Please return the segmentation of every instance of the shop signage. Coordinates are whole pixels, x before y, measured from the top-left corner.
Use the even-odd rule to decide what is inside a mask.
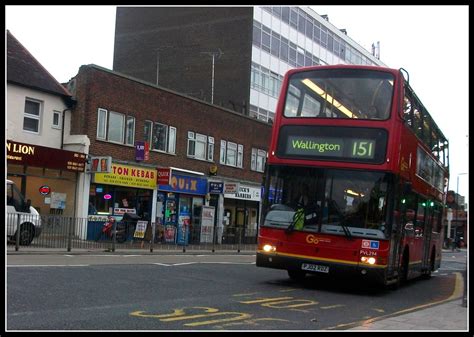
[[[40,194],[43,195],[48,195],[51,191],[50,187],[46,185],[42,185],[39,189]]]
[[[94,173],[94,182],[99,183],[122,186],[139,188],[152,189],[156,188],[156,175],[157,177],[156,169],[152,169],[143,167],[133,166],[115,163],[112,163],[110,173]]]
[[[225,182],[224,187],[224,193],[226,194],[230,194],[237,193],[237,192],[239,188],[240,183],[230,182]]]
[[[252,187],[248,186],[241,185],[239,188],[238,192],[232,194],[228,193],[224,194],[224,197],[227,198],[245,200],[255,201],[260,202],[261,198],[261,188]]]
[[[201,225],[200,242],[203,243],[212,243],[213,239],[214,220],[215,216],[215,208],[211,206],[202,206],[201,221]]]
[[[82,153],[58,149],[7,140],[6,146],[7,152],[7,159],[8,163],[29,166],[40,167],[78,172],[85,172],[86,154]]]
[[[149,143],[144,141],[137,141],[135,144],[136,156],[136,160],[139,161],[144,161],[149,160]]]
[[[172,173],[169,185],[159,185],[159,190],[171,192],[178,193],[194,194],[203,195],[207,194],[207,179],[203,178],[180,175]]]
[[[91,173],[110,173],[112,169],[112,157],[110,156],[103,156],[101,157],[91,157]]]
[[[113,213],[114,211],[114,215],[124,215],[126,213],[136,214],[136,209],[134,208],[114,208]]]
[[[222,182],[209,182],[209,187],[208,192],[212,194],[219,194],[223,193],[224,187],[224,183]]]
[[[170,183],[171,173],[171,169],[169,168],[158,168],[157,171],[157,184],[160,185],[169,185]]]

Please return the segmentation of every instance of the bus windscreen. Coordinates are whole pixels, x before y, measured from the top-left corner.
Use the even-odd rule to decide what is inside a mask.
[[[284,117],[341,118],[347,118],[377,120],[385,120],[389,118],[392,99],[394,78],[391,73],[373,70],[359,69],[327,69],[306,71],[293,74],[290,78],[285,102]]]

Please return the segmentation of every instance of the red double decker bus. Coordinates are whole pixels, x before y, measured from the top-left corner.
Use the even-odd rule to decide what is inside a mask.
[[[428,277],[440,266],[443,237],[444,205],[449,176],[448,141],[410,86],[407,71],[371,66],[336,65],[308,67],[290,70],[285,76],[275,116],[264,181],[264,192],[256,261],[256,266],[288,270],[290,278],[301,279],[308,273],[319,273],[346,277],[351,275],[386,285],[398,285],[408,279],[423,275]]]

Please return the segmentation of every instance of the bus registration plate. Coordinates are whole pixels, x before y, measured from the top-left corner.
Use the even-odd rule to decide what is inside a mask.
[[[326,266],[311,264],[303,263],[301,267],[302,270],[304,270],[316,272],[329,273],[329,268],[330,267]]]

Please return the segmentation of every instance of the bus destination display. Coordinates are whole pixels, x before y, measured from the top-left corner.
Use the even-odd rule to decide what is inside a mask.
[[[380,163],[384,162],[384,158],[386,150],[387,137],[387,133],[384,129],[367,128],[316,126],[293,126],[284,126],[281,130],[278,145],[277,156],[285,158],[329,160]]]
[[[290,155],[315,156],[343,157],[369,159],[373,159],[375,149],[376,141],[372,139],[347,138],[345,139],[330,137],[312,137],[290,136],[288,139],[287,149],[286,153]]]

